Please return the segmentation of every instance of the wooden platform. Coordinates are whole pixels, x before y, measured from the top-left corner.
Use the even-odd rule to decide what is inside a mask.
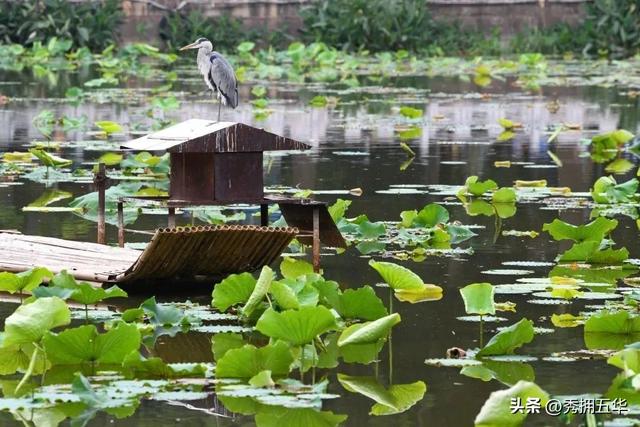
[[[222,277],[232,273],[257,270],[271,263],[281,254],[298,232],[296,228],[289,227],[281,228],[240,225],[234,226],[181,227],[156,230],[150,242],[143,251],[91,243],[28,235],[12,232],[0,232],[0,271],[22,272],[35,267],[45,267],[55,273],[65,270],[80,280],[128,284],[156,281],[191,281],[197,279]]]

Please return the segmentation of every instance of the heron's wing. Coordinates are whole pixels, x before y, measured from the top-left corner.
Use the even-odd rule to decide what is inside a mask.
[[[233,69],[229,62],[220,53],[213,51],[210,57],[211,65],[210,76],[213,83],[224,98],[227,104],[233,108],[236,108],[238,104],[237,80]]]

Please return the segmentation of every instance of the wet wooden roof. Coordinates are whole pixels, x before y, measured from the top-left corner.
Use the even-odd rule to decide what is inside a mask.
[[[307,144],[268,132],[263,129],[236,122],[221,122],[199,119],[190,119],[180,123],[122,144],[122,148],[140,151],[165,151],[177,153],[192,153],[213,152],[217,153],[236,152],[252,152],[282,150],[303,150],[311,148]]]
[[[45,267],[55,273],[65,270],[78,279],[99,282],[113,282],[131,285],[166,280],[176,282],[189,281],[199,276],[214,278],[245,271],[255,271],[277,259],[295,236],[299,233],[298,229],[290,227],[279,228],[242,225],[180,227],[169,229],[158,229],[144,251],[106,246],[98,244],[0,231],[0,271],[22,272],[38,266]]]

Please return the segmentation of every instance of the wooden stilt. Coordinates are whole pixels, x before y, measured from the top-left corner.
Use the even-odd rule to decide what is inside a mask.
[[[175,228],[176,224],[175,213],[175,207],[169,207],[168,210],[168,227],[171,228]]]
[[[269,222],[268,209],[268,205],[266,204],[261,204],[260,207],[260,212],[261,226],[268,226]]]
[[[106,179],[107,181],[105,163],[100,163],[98,166],[98,171],[94,177],[94,182],[97,187],[98,195],[98,214],[97,237],[97,243],[104,244],[106,243],[105,203]]]
[[[314,207],[313,212],[313,237],[312,248],[313,266],[314,272],[319,273],[320,271],[320,233],[319,216],[320,212],[318,207]]]
[[[124,215],[123,206],[124,202],[122,200],[118,200],[117,208],[118,230],[118,243],[119,247],[124,247],[125,232],[124,227]]]

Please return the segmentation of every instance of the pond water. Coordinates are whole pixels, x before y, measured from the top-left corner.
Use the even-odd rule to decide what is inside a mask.
[[[329,373],[329,391],[342,397],[325,401],[322,409],[348,415],[345,425],[470,426],[490,393],[506,387],[496,380],[486,382],[460,374],[460,368],[429,366],[424,359],[443,358],[450,347],[479,348],[479,323],[457,319],[466,314],[458,289],[470,283],[515,284],[521,278],[547,278],[554,258],[569,245],[552,240],[541,227],[556,218],[575,224],[588,223],[593,210],[588,203],[558,202],[541,199],[518,204],[516,215],[502,220],[485,216],[470,216],[451,191],[436,195],[435,185],[462,185],[470,175],[493,179],[501,186],[512,186],[515,180],[547,180],[548,187],[570,187],[573,192],[588,192],[596,178],[605,175],[604,166],[593,161],[581,139],[621,127],[636,133],[640,116],[637,99],[621,94],[621,87],[545,87],[533,94],[512,86],[512,80],[496,81],[484,89],[452,77],[401,77],[384,80],[385,91],[377,86],[351,93],[340,89],[266,82],[272,114],[258,122],[248,101],[250,84],[241,86],[241,106],[236,110],[223,109],[223,120],[244,122],[309,143],[313,148],[306,153],[267,156],[265,184],[316,190],[362,189],[362,196],[321,194],[315,196],[332,204],[338,197],[352,200],[348,215],[366,214],[371,221],[397,221],[402,210],[419,209],[431,202],[444,203],[454,221],[473,226],[476,236],[456,246],[474,252],[428,257],[421,261],[394,261],[410,268],[426,282],[442,286],[445,295],[439,301],[411,304],[394,301],[393,306],[402,318],[375,365],[344,364]],[[553,314],[570,313],[576,315],[603,300],[574,299],[565,304],[534,304],[532,294],[496,294],[497,302],[516,302],[517,313],[499,312],[504,321],[484,322],[484,342],[500,328],[526,317],[543,330],[519,352],[536,358],[528,363],[538,385],[553,395],[604,394],[618,370],[600,358],[564,361],[542,361],[553,353],[586,349],[582,327],[555,329],[550,320]],[[86,115],[89,123],[99,120],[112,120],[131,128],[150,121],[144,116],[145,105],[86,102],[76,107],[62,101],[66,88],[87,79],[87,75],[61,75],[55,84],[39,81],[27,73],[1,73],[0,92],[13,100],[0,109],[0,151],[26,151],[25,145],[41,137],[31,121],[42,109],[54,110],[56,117]],[[90,241],[95,240],[96,224],[69,212],[22,212],[22,207],[36,200],[47,188],[68,191],[77,196],[93,191],[91,183],[39,183],[22,178],[0,187],[0,229],[17,229],[25,233]],[[119,419],[101,412],[88,424],[129,426],[168,425],[174,421],[187,426],[222,425],[248,425],[254,417],[238,415],[216,416],[196,409],[219,405],[213,396],[203,400],[170,403],[145,400],[131,417]],[[428,385],[425,397],[405,413],[383,417],[368,416],[372,401],[362,395],[345,391],[335,378],[337,372],[355,375],[377,375],[384,384],[401,384],[422,380]],[[370,258],[352,247],[339,256],[328,250],[321,260],[325,276],[348,288],[365,284],[375,285],[381,279],[368,264]],[[212,362],[209,334],[192,332],[159,339],[155,352],[167,362]],[[179,87],[180,109],[167,114],[170,119],[215,118],[217,107],[203,92],[200,80],[193,76]],[[405,140],[416,156],[407,167],[407,154],[401,149],[397,128],[408,124],[396,111],[401,104],[425,110],[423,120],[409,124],[422,130],[416,138]],[[612,235],[618,244],[629,248],[631,258],[640,257],[635,219],[618,214],[619,225]],[[62,149],[59,155],[78,164],[94,161],[103,152],[87,151],[81,146]],[[502,130],[497,121],[504,116],[523,125],[510,141],[496,141]],[[307,101],[317,93],[341,97],[336,108],[311,108]],[[148,229],[166,224],[164,215],[143,215],[129,228]],[[163,301],[191,300],[209,305],[211,288],[198,296],[182,295],[158,296]],[[553,126],[573,122],[581,127],[561,133],[553,144],[546,143]],[[87,140],[86,133],[57,131],[52,140]],[[508,230],[541,232],[537,238],[502,235]],[[378,193],[399,186],[421,190],[404,194]],[[1,425],[20,425],[8,412],[0,414]],[[146,296],[133,296],[118,306],[135,307]],[[558,420],[534,417],[528,422],[546,426]],[[14,311],[15,304],[1,303],[2,318]],[[527,274],[491,274],[495,270],[529,270]],[[522,162],[507,168],[496,168],[494,161]],[[635,176],[635,168],[616,178],[620,183]],[[143,242],[146,236],[127,234],[127,242]],[[379,296],[388,304],[388,289],[376,288]],[[552,150],[563,163],[560,168],[547,153]],[[108,240],[115,242],[115,228],[108,225]],[[540,265],[504,264],[527,261],[544,262]],[[133,80],[126,85],[133,88],[145,85]],[[189,223],[187,215],[178,218],[178,223]]]

